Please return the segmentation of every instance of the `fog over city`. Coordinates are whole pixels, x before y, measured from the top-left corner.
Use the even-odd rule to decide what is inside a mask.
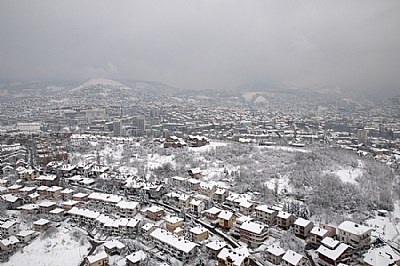
[[[0,79],[7,81],[24,81],[85,80],[99,77],[159,81],[179,88],[221,88],[228,89],[250,84],[261,84],[266,87],[281,88],[332,89],[392,96],[399,92],[400,76],[397,72],[400,68],[400,3],[395,1],[175,1],[8,1],[0,0]]]

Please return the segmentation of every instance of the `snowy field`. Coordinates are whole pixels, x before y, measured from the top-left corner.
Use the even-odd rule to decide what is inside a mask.
[[[78,266],[83,261],[83,257],[86,256],[90,247],[90,243],[85,239],[79,240],[73,237],[69,230],[65,229],[62,229],[53,235],[43,239],[40,235],[30,244],[19,251],[12,255],[9,261],[1,264],[3,266],[74,266]]]

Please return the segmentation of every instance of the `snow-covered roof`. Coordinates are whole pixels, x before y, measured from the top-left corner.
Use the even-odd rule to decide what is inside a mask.
[[[390,246],[386,245],[382,247],[369,250],[364,256],[363,261],[369,265],[375,266],[388,265],[395,265],[396,262],[400,261],[400,256],[396,253],[393,250]]]
[[[315,226],[315,228],[314,226],[310,232],[311,234],[315,234],[315,235],[323,237],[327,232],[328,234],[328,230],[321,228],[317,226]]]
[[[164,209],[155,205],[152,206],[148,208],[147,207],[147,211],[152,212],[156,213],[155,212],[163,211]]]
[[[87,256],[87,259],[90,264],[94,263],[101,260],[108,258],[108,256],[106,252],[104,251],[102,252],[101,252],[95,255]]]
[[[141,250],[139,250],[134,253],[127,256],[126,259],[132,263],[137,263],[145,259],[146,259],[147,256],[145,252]]]
[[[287,212],[284,212],[280,211],[277,215],[277,217],[284,219],[287,219],[291,216],[293,215]]]
[[[201,200],[193,199],[192,199],[190,203],[190,204],[195,206],[199,206],[202,202]]]
[[[338,227],[339,230],[342,230],[350,233],[356,235],[362,235],[371,231],[372,231],[372,229],[366,226],[361,225],[350,221],[343,221]]]
[[[133,210],[137,208],[139,204],[138,202],[124,201],[120,201],[116,206],[122,209],[129,209]]]
[[[89,195],[88,198],[92,200],[102,201],[112,203],[117,203],[121,201],[122,200],[122,196],[117,195],[113,194],[109,194],[103,193],[94,192]]]
[[[14,224],[19,224],[17,221],[13,220],[9,220],[5,222],[1,225],[0,224],[0,228],[8,229],[9,228],[12,226],[16,225]]]
[[[259,234],[262,233],[265,228],[265,225],[264,225],[250,221],[244,221],[240,227],[240,229],[248,231],[255,234]]]
[[[239,266],[242,265],[243,261],[249,256],[246,254],[241,253],[227,248],[223,248],[218,255],[218,259],[222,259],[225,260],[229,257],[233,262],[232,264],[235,266]]]
[[[297,218],[295,222],[294,221],[294,225],[300,226],[301,227],[305,227],[309,225],[310,224],[312,223],[308,220],[301,218]]]
[[[208,231],[206,228],[199,226],[197,226],[190,229],[191,234],[192,233],[198,235]]]
[[[53,181],[57,179],[57,176],[55,175],[42,175],[38,177],[37,176],[36,180],[43,181]]]
[[[10,237],[0,240],[1,243],[5,246],[7,246],[21,242],[14,236],[10,236]]]
[[[36,225],[40,226],[45,225],[50,223],[50,221],[46,219],[42,219],[44,218],[40,219],[34,222],[33,224]]]
[[[184,219],[180,217],[174,216],[169,216],[171,217],[166,217],[165,220],[166,222],[174,224],[180,222],[184,221]]]
[[[325,256],[326,257],[331,259],[335,261],[350,247],[347,244],[341,243],[334,249],[331,249],[321,245],[317,250],[317,252]]]
[[[125,248],[125,244],[124,244],[119,241],[115,239],[113,239],[113,240],[105,242],[104,245],[105,248],[112,249],[114,248],[121,249]]]
[[[245,201],[241,201],[239,206],[245,208],[249,208],[254,204],[251,203],[246,200]]]
[[[272,209],[267,205],[260,205],[255,208],[255,209],[259,211],[271,214],[277,211]]]
[[[228,245],[227,244],[225,241],[223,241],[222,241],[217,240],[210,242],[206,244],[206,247],[210,249],[215,251],[216,250],[220,250]]]
[[[50,192],[62,191],[63,189],[63,187],[55,186],[53,186],[49,188],[48,187],[47,191]]]
[[[321,244],[331,249],[334,249],[340,242],[330,237],[325,237],[321,242]]]
[[[10,194],[4,194],[6,195],[1,195],[1,197],[4,201],[13,203],[16,202],[19,198]]]
[[[292,265],[297,265],[303,257],[303,256],[291,250],[288,250],[282,258],[282,260],[284,260],[288,262]]]
[[[88,196],[88,194],[84,193],[77,193],[72,195],[74,196],[72,197],[81,198]]]
[[[282,256],[284,255],[286,251],[277,244],[275,244],[277,243],[273,244],[269,246],[268,245],[267,252],[268,252],[274,255],[275,256]]]
[[[148,231],[152,228],[157,226],[153,223],[147,223],[143,225],[142,228],[144,231]]]
[[[183,253],[188,253],[192,251],[197,245],[196,244],[192,242],[176,236],[160,228],[156,228],[150,235],[154,238],[161,242],[168,244],[168,245],[173,247],[178,250],[185,252]]]
[[[17,235],[18,236],[25,237],[27,236],[36,234],[36,231],[30,230],[22,230],[24,231],[20,231]]]
[[[232,212],[224,210],[225,211],[221,211],[218,216],[218,218],[226,220],[230,220],[234,214]]]
[[[40,203],[39,202],[39,207],[43,207],[46,208],[51,207],[55,205],[56,205],[56,203],[51,201],[44,201]]]
[[[222,211],[222,210],[216,207],[211,207],[213,208],[210,208],[204,211],[206,212],[213,215],[217,214]]]
[[[65,210],[62,208],[56,208],[48,212],[51,214],[60,214],[64,212]]]
[[[77,207],[73,207],[72,209],[67,212],[70,214],[72,214],[85,217],[88,218],[95,219],[99,217],[100,215],[100,213],[98,212],[85,209],[81,209]]]

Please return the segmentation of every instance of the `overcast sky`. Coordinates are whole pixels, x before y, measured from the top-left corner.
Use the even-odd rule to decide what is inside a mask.
[[[400,1],[352,1],[348,0],[316,1],[214,0],[204,1],[173,0],[117,1],[87,0],[7,1],[0,0],[0,78],[11,80],[83,80],[94,77],[117,78],[126,78],[161,81],[170,85],[185,88],[229,88],[248,83],[262,83],[272,86],[318,88],[338,88],[374,92],[400,93]]]

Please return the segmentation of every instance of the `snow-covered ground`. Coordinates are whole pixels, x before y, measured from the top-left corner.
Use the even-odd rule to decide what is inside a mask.
[[[357,168],[349,167],[340,169],[335,172],[332,173],[336,174],[340,178],[342,182],[350,183],[354,184],[358,184],[357,178],[361,176],[363,173],[363,165],[361,161],[360,160]]]
[[[309,153],[312,151],[305,149],[300,148],[285,146],[257,146],[261,149],[267,149],[290,152],[298,152]]]
[[[207,145],[200,147],[189,147],[188,150],[191,151],[201,153],[216,149],[216,147],[225,146],[226,146],[230,143],[225,142],[211,141],[209,141],[211,142]]]
[[[22,266],[20,265],[29,266],[64,266],[79,265],[83,260],[84,256],[86,256],[90,247],[90,243],[85,239],[81,241],[74,238],[69,230],[65,229],[60,229],[55,235],[44,238],[40,235],[31,243],[13,255],[8,262],[2,263],[2,266]]]
[[[164,164],[167,163],[171,163],[175,168],[176,163],[174,159],[175,159],[175,157],[174,155],[170,155],[166,156],[167,155],[152,154],[154,155],[149,154],[147,158],[147,165],[148,169],[154,169],[160,167]]]

